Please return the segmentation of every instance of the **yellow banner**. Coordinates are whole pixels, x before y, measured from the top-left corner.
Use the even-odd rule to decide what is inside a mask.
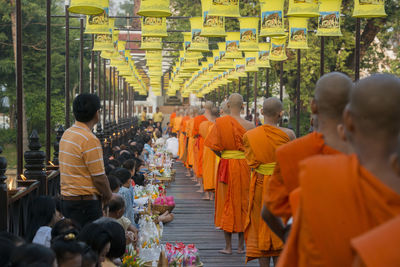
[[[112,35],[110,34],[96,34],[94,42],[93,51],[114,50],[114,46],[112,40]]]
[[[210,4],[210,7],[209,14],[213,16],[235,17],[240,17],[239,6],[239,0],[209,0]]]
[[[272,37],[271,40],[271,48],[269,58],[269,60],[276,61],[283,61],[287,59],[286,52],[286,44],[287,36],[282,36],[284,37]]]
[[[140,49],[147,50],[162,50],[162,38],[158,37],[143,37],[142,35],[142,40]]]
[[[316,35],[319,36],[342,36],[340,25],[340,14],[341,0],[321,0],[319,9],[318,28]]]
[[[167,31],[166,19],[164,16],[163,18],[157,17],[143,17],[142,20],[141,26],[142,36],[159,37],[166,37],[168,36]]]
[[[227,33],[226,42],[226,58],[234,59],[238,58],[238,59],[243,57],[241,51],[239,51],[240,33],[238,32],[229,32]]]
[[[211,3],[209,0],[203,0],[201,1],[202,7],[202,21],[201,36],[210,37],[224,37],[226,36],[225,29],[225,17],[219,16],[213,16],[209,15],[209,10]]]
[[[260,1],[261,5],[261,26],[260,35],[261,37],[274,36],[281,36],[285,35],[284,20],[284,0],[263,0],[265,1]]]
[[[109,6],[109,0],[71,0],[70,3],[69,12],[78,14],[89,15],[97,15],[101,14],[104,8]]]
[[[241,17],[243,18],[239,18],[240,26],[240,39],[239,50],[242,51],[250,52],[254,52],[258,51],[258,26],[259,18],[245,17]]]
[[[308,49],[307,40],[308,30],[307,25],[308,27],[308,18],[306,17],[289,17],[289,39],[288,48],[297,49]]]
[[[200,17],[192,17],[191,19],[190,17],[191,29],[191,42],[190,47],[186,50],[191,51],[204,52],[208,52],[209,50],[208,42],[208,38],[201,35],[202,22],[202,18]]]
[[[104,9],[102,13],[98,15],[90,15],[86,17],[86,21],[85,34],[110,34],[109,25],[109,9],[108,7],[104,7]]]
[[[315,17],[319,16],[318,4],[318,0],[289,0],[289,7],[287,15],[288,16]]]
[[[166,17],[171,16],[171,12],[169,8],[170,4],[170,0],[141,0],[140,3],[140,8],[137,14],[141,16],[150,17]]]
[[[234,60],[236,76],[239,77],[247,77],[247,74],[245,72],[246,62],[244,58],[242,59],[236,59]]]
[[[158,50],[151,51],[150,49],[150,51],[146,51],[146,55],[145,58],[148,59],[162,59],[162,51]]]
[[[257,72],[258,70],[258,66],[257,68],[256,61],[258,56],[258,52],[245,52],[245,72]]]
[[[354,6],[353,17],[364,18],[384,17],[387,16],[384,5],[386,1],[382,0],[354,0]]]
[[[270,43],[259,43],[259,48],[258,55],[256,63],[257,67],[264,68],[270,68],[270,62],[268,58],[269,58],[270,48]]]

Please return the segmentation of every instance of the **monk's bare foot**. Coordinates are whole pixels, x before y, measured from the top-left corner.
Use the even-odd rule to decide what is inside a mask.
[[[238,248],[237,253],[240,254],[244,254],[245,252],[246,251],[242,248]]]
[[[201,193],[204,193],[204,190],[200,189],[195,192]]]
[[[231,255],[232,254],[232,250],[231,249],[227,250],[229,249],[225,249],[217,251],[222,254]]]
[[[209,200],[211,199],[207,196],[203,196],[202,199],[203,200]]]
[[[201,183],[198,183],[194,186],[201,186]]]

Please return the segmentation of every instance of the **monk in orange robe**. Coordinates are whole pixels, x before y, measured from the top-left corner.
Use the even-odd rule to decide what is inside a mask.
[[[216,162],[215,185],[215,189],[214,212],[214,222],[215,226],[218,230],[222,228],[222,222],[221,224],[223,214],[226,196],[227,191],[228,189],[228,185],[218,179],[218,167],[220,162],[220,158],[217,154],[216,157]],[[226,101],[225,101],[221,103],[220,107],[220,111],[221,117],[225,116],[230,115],[230,111]],[[208,134],[212,132],[214,127],[216,127],[214,121],[214,125],[211,128]]]
[[[183,114],[182,112],[178,112],[178,113],[174,120],[174,125],[172,129],[172,132],[177,133],[178,133],[179,129],[180,129],[180,125],[182,121]]]
[[[357,82],[350,96],[350,100],[344,112],[343,119],[346,138],[356,153],[351,155],[340,154],[336,155],[321,155],[306,159],[300,163],[300,200],[299,205],[288,241],[279,259],[278,266],[305,266],[309,267],[318,266],[332,267],[341,266],[351,266],[354,256],[351,246],[351,239],[361,235],[374,228],[400,215],[400,181],[389,160],[396,149],[398,136],[400,131],[400,79],[392,75],[386,74],[376,74]]]
[[[186,126],[186,132],[188,140],[187,141],[187,148],[188,152],[187,153],[187,158],[186,165],[188,170],[190,174],[188,177],[192,177],[193,176],[192,172],[195,159],[194,158],[194,146],[195,142],[193,134],[194,121],[194,117],[197,112],[192,108],[190,112],[190,119],[187,121]]]
[[[270,257],[276,258],[283,248],[283,243],[281,239],[273,233],[261,217],[261,211],[263,203],[263,195],[266,190],[266,186],[273,172],[275,165],[275,152],[278,147],[294,139],[295,135],[293,131],[289,129],[277,126],[284,113],[282,103],[279,99],[271,97],[264,101],[263,106],[262,113],[264,117],[264,125],[251,130],[245,133],[243,139],[247,163],[253,169],[250,187],[248,213],[245,226],[246,256],[246,262],[255,259],[259,259],[259,265],[264,267],[269,267]]]
[[[186,110],[184,114],[185,115],[182,119],[179,130],[179,153],[179,159],[183,160],[181,161],[185,161],[187,160],[183,158],[185,157],[186,159],[187,153],[187,140],[186,129],[186,125],[187,121],[191,118],[186,114],[188,114]]]
[[[362,235],[351,240],[352,249],[357,253],[353,262],[353,267],[378,267],[382,266],[389,267],[395,267],[399,266],[400,260],[400,255],[399,251],[400,243],[400,216],[398,216],[393,219]],[[399,135],[397,152],[392,155],[389,160],[398,177],[400,177],[400,137]]]
[[[176,106],[174,109],[174,111],[170,116],[170,127],[172,132],[174,132],[174,119],[176,118],[178,110]]]
[[[241,95],[235,93],[230,96],[228,101],[228,105],[231,111],[231,115],[216,119],[215,125],[206,139],[204,144],[221,155],[221,160],[219,164],[218,178],[222,182],[228,185],[221,222],[221,227],[224,231],[225,235],[226,247],[219,253],[232,254],[231,238],[233,233],[239,233],[239,240],[238,253],[244,253],[244,227],[247,214],[250,176],[250,169],[247,163],[244,155],[243,136],[246,131],[254,128],[253,124],[241,118],[240,114],[243,104],[243,99]]]
[[[283,233],[279,229],[280,219],[273,217],[278,216],[286,221],[293,216],[289,198],[290,193],[299,186],[298,169],[298,163],[307,158],[314,155],[323,155],[341,153],[339,152],[347,153],[349,148],[345,141],[342,140],[337,130],[338,126],[343,123],[342,117],[343,111],[348,102],[349,95],[353,87],[353,82],[349,77],[341,73],[335,72],[324,75],[319,80],[316,85],[314,96],[311,105],[311,110],[313,114],[314,132],[286,144],[278,148],[276,152],[276,165],[274,173],[267,185],[265,197],[265,207],[263,211],[263,216],[273,231],[283,238]]]
[[[213,200],[213,192],[215,189],[215,181],[217,164],[216,156],[214,152],[210,148],[203,146],[202,166],[203,174],[202,173],[203,181],[203,187],[205,194],[203,199],[208,200]],[[210,119],[201,123],[199,127],[199,132],[203,140],[205,140],[215,122],[218,115],[218,108],[212,107],[210,115]]]
[[[194,119],[193,133],[192,133],[195,139],[194,153],[195,157],[195,169],[194,167],[196,177],[200,180],[200,186],[202,186],[201,180],[203,171],[202,169],[202,165],[204,146],[204,140],[201,136],[199,130],[200,124],[204,121],[208,121],[211,116],[210,115],[212,106],[212,102],[207,102],[205,107],[204,114],[200,115],[197,115]]]

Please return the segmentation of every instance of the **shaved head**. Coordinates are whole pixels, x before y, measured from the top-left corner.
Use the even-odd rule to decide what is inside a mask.
[[[204,109],[209,110],[211,110],[214,106],[214,104],[210,101],[206,101],[204,107]]]
[[[331,72],[333,73],[326,74],[319,79],[316,85],[314,97],[314,100],[317,107],[317,114],[325,117],[340,121],[342,120],[343,111],[349,101],[349,97],[354,85],[351,79],[346,75],[342,73],[336,72]]]
[[[375,74],[356,83],[355,87],[350,97],[350,101],[348,106],[348,110],[352,116],[354,121],[354,125],[358,127],[361,132],[365,135],[375,136],[376,133],[380,133],[385,136],[397,138],[400,130],[400,79],[393,75],[387,74]]]
[[[228,101],[225,101],[221,103],[220,107],[222,110],[224,114],[230,114],[230,110],[228,106]]]
[[[280,114],[283,110],[283,105],[281,101],[278,98],[274,97],[269,97],[271,98],[267,98],[263,103],[263,115],[273,118],[279,116]]]
[[[229,96],[228,103],[231,109],[241,109],[243,104],[243,98],[240,94],[236,93],[234,93]]]
[[[219,109],[216,107],[212,107],[211,110],[211,116],[216,118],[219,117]]]

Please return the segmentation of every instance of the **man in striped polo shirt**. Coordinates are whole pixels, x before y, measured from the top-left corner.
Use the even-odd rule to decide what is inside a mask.
[[[73,106],[73,111],[76,121],[74,125],[65,131],[60,142],[59,160],[61,181],[62,211],[65,217],[75,220],[82,226],[95,220],[102,216],[102,203],[108,202],[111,198],[112,194],[108,180],[105,174],[103,158],[103,153],[100,141],[92,132],[93,127],[96,125],[100,118],[100,100],[98,96],[93,94],[80,94],[74,99]]]

